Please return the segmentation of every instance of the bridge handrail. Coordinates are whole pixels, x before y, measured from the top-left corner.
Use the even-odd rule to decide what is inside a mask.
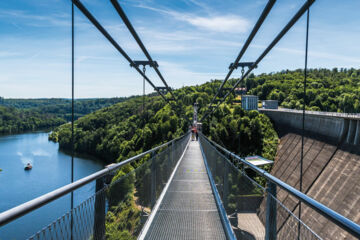
[[[204,134],[200,133],[200,135],[204,137],[204,139],[227,154],[228,154],[234,158],[250,168],[257,173],[264,177],[269,181],[280,187],[301,201],[305,203],[310,207],[331,221],[337,225],[341,227],[358,238],[360,238],[360,225],[359,225],[347,218],[333,210],[313,199],[309,197],[305,194],[292,187],[279,179],[275,177],[266,171],[246,161],[240,157],[233,153],[211,140],[207,138]]]
[[[0,213],[0,227],[5,225],[14,220],[55,200],[85,185],[106,175],[118,169],[147,155],[171,144],[176,141],[185,137],[190,133],[186,133],[180,137],[174,139],[161,145],[140,154],[132,157],[119,163],[113,164],[108,165],[103,169],[99,171],[78,180],[72,183],[66,185],[50,192],[22,204]]]

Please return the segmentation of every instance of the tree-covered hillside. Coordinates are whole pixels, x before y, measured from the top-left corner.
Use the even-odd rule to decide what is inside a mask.
[[[92,154],[108,162],[121,161],[181,135],[189,129],[190,123],[185,120],[184,115],[191,120],[193,113],[193,105],[196,101],[200,108],[199,112],[200,116],[205,110],[220,83],[219,81],[214,81],[199,86],[185,87],[173,92],[178,100],[172,102],[173,108],[158,96],[146,96],[146,108],[143,114],[142,109],[142,97],[136,97],[109,107],[100,110],[81,118],[75,122],[75,148],[76,152]],[[221,144],[233,151],[242,155],[260,154],[271,159],[274,159],[277,142],[277,136],[270,121],[266,116],[255,111],[247,112],[242,110],[240,106],[231,104],[234,97],[230,97],[216,112],[203,123],[203,132]],[[51,140],[58,141],[62,149],[71,149],[71,133],[70,124],[66,124],[55,130],[50,136]]]
[[[43,113],[36,112],[28,110],[22,110],[11,107],[0,106],[0,134],[10,134],[28,131],[32,131],[40,129],[55,127],[65,123],[66,121],[63,119],[55,116],[51,114]]]
[[[55,127],[71,120],[71,100],[67,99],[5,99],[0,96],[0,134],[7,134],[20,133],[26,131],[32,131],[47,128]],[[76,99],[74,106],[74,115],[75,119],[99,109],[123,101],[128,98],[102,98],[98,99]]]
[[[72,110],[71,99],[56,98],[24,99],[8,99],[0,97],[0,105],[17,108],[18,109],[25,109],[30,110],[35,112],[51,114],[55,115],[68,121],[72,120],[71,119],[71,112]],[[129,98],[122,97],[120,98],[105,98],[83,99],[75,99],[74,105],[74,109],[75,119],[95,111],[102,108],[121,102]]]
[[[179,136],[185,132],[187,128],[184,119],[179,118],[171,108],[159,97],[146,97],[147,108],[143,114],[142,109],[142,98],[138,97],[97,111],[79,119],[75,123],[75,150],[78,152],[91,154],[100,158],[107,162],[121,161],[121,160],[137,154],[143,151],[151,148],[155,145]],[[61,126],[50,135],[50,140],[59,141],[61,149],[70,149],[71,145],[71,133],[70,124],[66,124]]]
[[[213,116],[204,125],[204,133],[209,136],[213,140],[221,145],[243,157],[251,155],[260,155],[268,159],[274,159],[278,141],[278,137],[269,118],[265,115],[261,114],[257,111],[245,111],[238,105],[233,107],[230,105],[221,105],[218,111],[215,111]]]
[[[307,109],[335,112],[360,113],[360,69],[339,69],[335,68],[331,70],[325,69],[310,69],[308,73],[306,102]],[[304,72],[300,68],[299,70],[291,71],[288,70],[270,74],[252,75],[248,78],[245,84],[250,94],[258,95],[260,99],[269,99],[278,100],[282,107],[289,108],[301,109],[303,102],[303,86]]]

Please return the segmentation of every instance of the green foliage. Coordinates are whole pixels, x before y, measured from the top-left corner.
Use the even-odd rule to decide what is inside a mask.
[[[50,114],[35,112],[28,110],[20,110],[12,107],[8,107],[0,106],[0,134],[10,134],[28,131],[33,131],[38,129],[42,129],[57,126],[66,122],[64,119],[54,116]]]
[[[106,240],[129,239],[136,239],[135,235],[136,236],[139,232],[140,215],[141,211],[137,208],[134,200],[131,196],[127,196],[126,200],[113,207],[107,212],[106,219]]]
[[[178,117],[184,112],[182,108],[174,110],[158,96],[146,97],[146,111],[142,111],[142,97],[135,97],[127,101],[104,108],[79,119],[75,123],[75,151],[85,153],[91,154],[107,162],[118,162],[150,149],[157,145],[168,141],[183,134],[187,129],[187,125],[184,119]],[[49,139],[60,143],[60,147],[64,149],[70,149],[71,145],[71,133],[70,124],[66,124],[57,128],[49,137]]]
[[[312,110],[334,112],[360,113],[360,69],[350,69],[342,68],[339,70],[335,68],[331,70],[325,69],[312,69],[308,70],[306,104],[307,110]],[[245,84],[250,94],[258,95],[260,99],[268,99],[279,100],[279,105],[286,108],[302,109],[303,101],[303,86],[304,74],[303,70],[299,69],[294,71],[287,70],[271,74],[262,74],[257,76],[251,75],[247,80]]]
[[[109,206],[115,206],[119,203],[130,197],[132,197],[128,195],[134,191],[134,189],[135,175],[131,172],[133,169],[131,165],[127,165],[120,169],[112,180],[112,183],[108,192]]]
[[[42,112],[49,114],[53,114],[68,121],[72,120],[71,119],[71,115],[72,107],[71,99],[52,98],[50,99],[5,99],[0,97],[0,105],[9,107],[13,107],[19,109],[26,109],[37,112],[41,113]],[[121,102],[129,98],[96,98],[94,99],[75,99],[74,106],[74,114],[76,119],[80,117],[95,111],[102,108]]]
[[[71,120],[71,100],[67,99],[5,99],[0,97],[0,134],[6,134],[17,133],[55,127]],[[89,113],[104,107],[109,106],[115,103],[123,101],[128,98],[102,98],[98,99],[81,99],[75,100],[74,109],[75,109],[74,114],[75,119],[76,119]]]
[[[238,104],[234,108],[230,105],[223,104],[216,110],[212,116],[207,122],[203,123],[203,130],[204,134],[209,135],[211,139],[227,148],[229,150],[236,153],[241,156],[260,155],[268,159],[274,159],[278,141],[278,137],[271,122],[267,116],[256,111],[244,111]]]

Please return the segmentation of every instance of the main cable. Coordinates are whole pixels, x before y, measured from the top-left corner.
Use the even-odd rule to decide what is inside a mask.
[[[143,74],[141,70],[135,65],[133,61],[127,54],[120,46],[111,36],[104,28],[79,0],[72,0],[72,1],[77,7],[89,20],[108,40],[121,54],[130,64],[130,65],[134,67],[139,74],[144,78],[145,78],[148,83],[153,87],[164,100],[168,102],[167,98],[161,93],[147,76]]]
[[[148,51],[135,30],[130,21],[121,7],[118,1],[116,0],[110,0],[115,9],[118,13],[120,17],[123,21],[130,32],[149,61],[152,63],[154,62]],[[172,92],[171,88],[168,85],[158,68],[156,64],[153,64],[152,66],[163,83],[174,99],[175,99],[175,97]]]
[[[151,81],[140,69],[140,68],[136,66],[134,62],[120,46],[111,36],[104,28],[79,0],[72,0],[72,1],[77,7],[89,20],[104,36],[121,54],[130,64],[130,66],[133,66],[142,77],[146,79],[146,80],[157,92],[170,106],[174,106],[172,104],[158,89]],[[185,118],[191,125],[191,122],[187,116],[185,114]]]
[[[239,79],[232,88],[223,98],[217,105],[216,107],[212,108],[211,112],[209,113],[205,113],[205,115],[201,118],[201,122],[202,121],[214,112],[226,99],[234,90],[251,72],[263,59],[272,49],[282,38],[289,30],[298,20],[305,12],[315,1],[316,0],[308,0],[298,11],[288,23],[280,32],[275,38],[263,52],[254,63],[247,71],[242,78]]]
[[[230,67],[229,71],[224,80],[220,86],[217,92],[213,98],[210,104],[211,105],[215,100],[217,96],[218,96],[226,82],[227,82],[231,75],[234,70],[245,52],[263,23],[266,18],[274,5],[276,1],[277,0],[269,0],[258,20],[254,26],[245,43],[234,62],[233,66],[231,67]]]

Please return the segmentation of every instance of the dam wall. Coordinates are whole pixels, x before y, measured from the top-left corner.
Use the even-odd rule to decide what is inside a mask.
[[[311,197],[355,222],[360,224],[360,148],[359,144],[360,128],[360,117],[335,114],[307,113],[305,119],[305,129],[302,191]],[[300,183],[300,166],[302,139],[301,133],[302,123],[302,111],[281,110],[260,110],[272,120],[279,135],[280,139],[274,164],[270,173],[298,190]],[[324,239],[355,239],[349,234],[304,204],[302,204],[301,220]],[[279,211],[277,218],[277,230],[283,236],[292,231],[294,223],[289,213],[285,211]],[[277,196],[281,203],[297,216],[299,208],[299,203],[296,198],[278,187]],[[265,222],[265,200],[262,201],[258,216]]]
[[[360,114],[327,113],[326,112],[306,111],[305,114],[305,131],[314,135],[325,138],[325,139],[334,143],[341,144],[345,143],[346,144],[360,146]],[[288,127],[293,129],[302,130],[302,124],[303,114],[301,110],[283,109],[279,109],[260,109],[259,111],[265,114],[274,122],[276,127],[281,128]]]

